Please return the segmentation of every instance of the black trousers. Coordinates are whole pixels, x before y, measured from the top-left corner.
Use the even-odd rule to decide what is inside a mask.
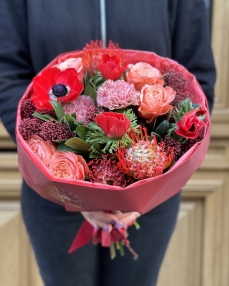
[[[21,198],[23,218],[30,238],[45,286],[155,286],[159,270],[170,238],[175,226],[180,200],[180,195],[179,193],[149,212],[141,216],[138,221],[142,227],[138,230],[131,226],[128,230],[132,248],[139,254],[139,259],[134,261],[131,254],[126,250],[123,258],[117,253],[115,260],[110,260],[109,248],[104,248],[89,244],[69,255],[67,252],[83,220],[81,213],[74,213],[66,212],[64,207],[50,202],[40,197],[24,183],[23,185]]]

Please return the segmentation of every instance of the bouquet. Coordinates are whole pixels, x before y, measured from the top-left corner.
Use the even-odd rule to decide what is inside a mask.
[[[34,78],[19,103],[16,129],[20,171],[28,185],[44,198],[63,205],[69,211],[120,210],[124,212],[131,211],[145,213],[177,193],[186,183],[202,162],[208,147],[210,135],[210,120],[205,96],[196,79],[183,67],[173,60],[161,57],[151,52],[128,50],[122,50],[116,45],[110,42],[107,48],[102,48],[100,43],[92,42],[81,51],[71,52],[61,55],[55,59]],[[106,234],[90,231],[89,225],[81,230],[81,237],[87,232],[85,242],[92,236],[96,242],[103,241]],[[125,240],[128,246],[126,234],[120,231],[117,239],[109,239],[108,245],[112,242]]]

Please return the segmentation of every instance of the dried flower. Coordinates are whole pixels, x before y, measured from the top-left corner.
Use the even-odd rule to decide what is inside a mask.
[[[164,80],[165,86],[169,86],[174,89],[177,93],[180,93],[186,90],[187,88],[188,79],[186,78],[182,72],[177,72],[170,68],[166,70],[167,71],[163,74],[163,78]]]
[[[133,183],[133,179],[129,176],[120,171],[116,160],[112,159],[113,158],[109,155],[104,155],[102,159],[93,159],[93,160],[89,162],[88,167],[89,165],[89,174],[91,182],[112,185],[114,186],[125,187],[130,184]]]
[[[133,105],[138,105],[139,103],[140,97],[140,93],[136,91],[134,85],[124,81],[125,80],[118,80],[116,81],[108,80],[103,83],[103,85],[98,89],[97,94],[97,100],[98,106],[102,106],[111,110],[125,108],[128,106]]]
[[[187,91],[183,92],[176,93],[174,100],[170,103],[174,108],[175,109],[177,108],[180,102],[188,98],[188,99],[192,100],[192,95]]]
[[[181,143],[177,141],[172,138],[170,138],[167,136],[166,136],[160,141],[163,142],[164,142],[165,146],[164,148],[166,152],[168,150],[171,148],[173,148],[174,155],[174,159],[176,162],[179,158],[181,154]]]
[[[198,136],[197,138],[193,139],[189,139],[183,144],[181,144],[181,149],[183,153],[185,153],[193,146],[197,143],[202,140],[202,137]]]
[[[29,99],[28,99],[24,101],[23,101],[21,105],[21,119],[24,119],[29,118],[33,115],[31,114],[34,113],[36,109],[33,102]]]
[[[68,139],[74,137],[74,135],[69,129],[67,125],[68,124],[61,124],[56,121],[56,123],[50,120],[43,123],[40,129],[39,136],[43,138],[41,139],[48,140],[52,140],[50,141],[57,140],[63,140]]]
[[[41,129],[42,124],[44,124],[44,121],[40,119],[36,118],[26,118],[28,119],[24,119],[19,127],[19,131],[23,138],[23,139],[27,141],[28,140],[34,135],[38,135]]]
[[[165,146],[163,142],[158,144],[155,135],[151,141],[150,141],[147,134],[147,130],[144,128],[140,128],[140,133],[139,135],[133,132],[132,131],[129,135],[133,142],[132,146],[128,148],[117,148],[117,156],[119,160],[118,165],[121,171],[139,180],[154,177],[162,174],[164,170],[170,165],[173,159],[173,149],[169,147],[169,150],[165,151]]]

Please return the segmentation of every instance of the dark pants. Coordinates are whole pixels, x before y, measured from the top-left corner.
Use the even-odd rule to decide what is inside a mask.
[[[103,248],[89,244],[69,255],[67,252],[83,220],[81,213],[74,213],[66,212],[64,207],[50,202],[42,198],[24,184],[22,191],[22,212],[25,223],[36,257],[45,286],[152,286],[156,285],[157,276],[170,238],[175,226],[180,200],[180,195],[179,193],[154,209],[146,214],[141,216],[138,220],[141,226],[140,230],[136,230],[133,226],[128,230],[132,248],[139,254],[139,258],[136,262],[126,248],[124,257],[119,256],[119,252],[114,260],[110,260],[109,248]]]

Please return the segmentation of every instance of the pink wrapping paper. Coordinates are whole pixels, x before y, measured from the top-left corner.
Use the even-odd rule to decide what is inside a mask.
[[[200,86],[194,76],[189,73],[186,69],[174,61],[167,58],[160,57],[153,53],[149,52],[127,50],[123,50],[125,60],[125,64],[141,62],[147,62],[160,70],[169,67],[182,72],[189,80],[188,88],[193,97],[193,102],[201,104],[202,108],[206,110],[206,118],[207,126],[203,132],[204,137],[202,141],[197,143],[176,162],[168,172],[156,177],[139,181],[124,188],[95,183],[85,181],[57,179],[50,173],[48,169],[36,156],[24,140],[18,131],[21,120],[20,114],[21,102],[29,97],[32,85],[30,84],[20,102],[18,108],[16,130],[18,154],[19,166],[19,170],[27,183],[31,188],[44,198],[59,204],[64,205],[67,211],[120,210],[124,212],[135,211],[139,212],[143,214],[165,201],[180,191],[203,161],[209,145],[210,137],[210,117],[207,108],[207,103],[206,98]],[[49,64],[48,67],[52,66],[58,62],[71,57],[78,57],[82,56],[83,52],[74,52],[61,55]]]

